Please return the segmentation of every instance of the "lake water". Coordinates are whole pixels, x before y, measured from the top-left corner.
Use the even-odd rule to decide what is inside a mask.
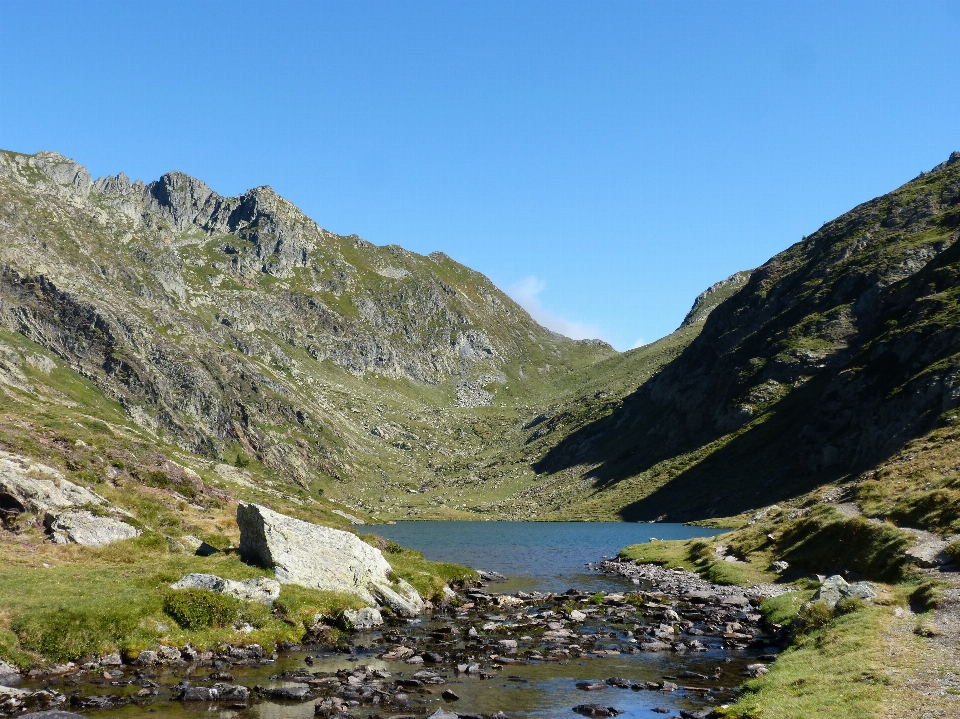
[[[406,521],[391,525],[379,525],[369,528],[372,532],[399,544],[419,550],[430,560],[454,562],[478,569],[498,572],[507,576],[509,581],[495,584],[496,592],[529,591],[562,592],[572,587],[586,591],[599,591],[630,586],[623,580],[590,571],[587,566],[606,557],[613,557],[626,546],[656,539],[683,539],[712,536],[725,531],[672,523],[555,522],[474,522]]]

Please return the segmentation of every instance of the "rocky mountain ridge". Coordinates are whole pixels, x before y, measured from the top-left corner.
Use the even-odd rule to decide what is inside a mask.
[[[556,472],[566,467],[584,467],[599,495],[616,496],[625,518],[651,519],[662,516],[678,519],[728,515],[804,493],[823,483],[852,480],[894,455],[909,441],[952,423],[960,400],[960,333],[957,322],[957,290],[960,274],[960,153],[952,153],[949,160],[891,193],[865,203],[826,225],[752,272],[744,287],[709,314],[698,337],[656,376],[644,384],[615,411],[557,445],[538,466],[539,471]]]
[[[369,455],[397,451],[357,421],[378,404],[361,385],[374,375],[387,393],[432,394],[426,405],[452,409],[491,405],[500,387],[534,364],[575,365],[615,353],[607,344],[573,341],[546,330],[485,278],[437,252],[426,258],[394,246],[378,247],[356,236],[342,237],[324,230],[267,186],[231,198],[220,196],[200,181],[175,171],[148,185],[121,175],[93,180],[85,168],[55,153],[0,154],[0,325],[47,348],[121,404],[136,423],[190,451],[214,458],[243,453],[306,486],[317,474],[344,481],[360,466],[373,471]]]

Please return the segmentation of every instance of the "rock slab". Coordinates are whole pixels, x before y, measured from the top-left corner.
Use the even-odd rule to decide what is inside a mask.
[[[281,583],[267,577],[258,577],[242,581],[236,581],[222,578],[215,575],[199,573],[193,573],[187,575],[171,586],[171,589],[200,589],[219,593],[234,597],[241,600],[271,605],[278,598],[281,590]]]
[[[424,603],[417,591],[402,579],[395,577],[389,564],[379,550],[367,544],[351,533],[313,524],[281,514],[260,505],[240,503],[237,510],[237,519],[241,534],[239,550],[244,559],[273,569],[279,583],[295,584],[321,590],[353,593],[369,604],[385,605],[401,616],[415,616],[423,610]]]

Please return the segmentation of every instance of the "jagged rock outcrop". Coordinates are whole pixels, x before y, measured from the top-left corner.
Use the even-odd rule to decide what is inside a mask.
[[[40,515],[54,543],[73,543],[91,546],[100,546],[114,541],[138,537],[141,531],[124,520],[128,518],[125,514],[114,508],[101,496],[69,481],[56,469],[20,456],[0,451],[0,515],[9,519],[25,512]]]
[[[273,568],[278,581],[285,584],[296,584],[317,589],[355,594],[367,603],[383,605],[403,616],[415,616],[423,610],[423,600],[415,589],[401,578],[396,577],[380,550],[367,544],[351,533],[313,524],[280,514],[260,505],[240,503],[237,510],[237,519],[241,534],[239,549],[243,558],[259,565]]]
[[[536,466],[539,471],[558,472],[577,466],[590,467],[589,476],[609,497],[625,479],[642,475],[645,496],[623,497],[625,518],[682,520],[734,514],[804,493],[821,484],[863,472],[894,454],[908,441],[936,429],[944,413],[960,407],[960,331],[955,293],[960,274],[960,154],[954,152],[948,161],[890,193],[854,208],[754,270],[741,288],[710,312],[697,339],[609,415],[569,437]],[[690,316],[702,314],[696,305]]]
[[[0,151],[0,329],[18,333],[48,349],[114,400],[141,426],[201,455],[218,458],[233,443],[305,488],[318,475],[341,479],[346,467],[369,461],[355,436],[361,418],[348,414],[351,388],[341,378],[343,371],[355,376],[370,374],[416,384],[472,387],[466,404],[488,404],[498,389],[482,379],[534,353],[548,352],[555,363],[588,347],[598,357],[614,354],[610,346],[578,343],[545,330],[485,278],[437,252],[425,257],[394,246],[378,247],[355,236],[339,236],[325,230],[268,187],[258,187],[236,197],[222,197],[198,179],[174,171],[149,184],[119,175],[93,180],[81,165],[49,151],[30,156]],[[0,383],[21,383],[22,373],[0,355]]]

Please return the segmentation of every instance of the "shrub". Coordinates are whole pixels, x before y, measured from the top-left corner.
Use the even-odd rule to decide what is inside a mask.
[[[867,607],[866,601],[858,597],[851,596],[844,597],[838,601],[834,609],[835,616],[841,616],[861,611]]]
[[[815,601],[805,605],[801,609],[794,624],[799,632],[804,633],[812,632],[827,626],[834,616],[834,611],[825,601]]]
[[[232,623],[237,619],[240,608],[240,600],[214,592],[196,589],[187,589],[183,590],[171,590],[165,595],[162,609],[184,629],[198,629],[208,627],[223,627]]]
[[[42,611],[19,618],[13,625],[12,629],[18,635],[21,646],[54,661],[63,662],[79,659],[98,654],[115,645],[136,630],[139,620],[134,612],[124,612],[120,610],[86,611],[68,609]]]
[[[948,545],[945,549],[944,552],[950,559],[953,563],[960,564],[960,540],[957,540]]]

